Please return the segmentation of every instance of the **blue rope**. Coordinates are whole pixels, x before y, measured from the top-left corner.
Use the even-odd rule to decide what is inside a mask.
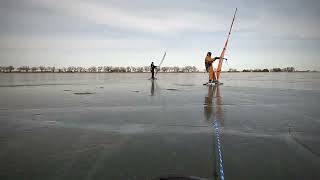
[[[216,137],[215,135],[216,139],[215,139],[218,151],[217,157],[219,160],[219,169],[220,179],[223,180],[224,180],[224,175],[223,160],[221,146],[220,135],[220,131],[218,122],[215,117],[214,122],[214,124],[213,124],[215,131]]]

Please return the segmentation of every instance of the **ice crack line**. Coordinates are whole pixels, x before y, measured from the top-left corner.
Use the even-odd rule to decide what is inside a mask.
[[[214,128],[216,137],[215,139],[217,147],[218,152],[217,155],[219,157],[217,157],[219,161],[219,170],[220,174],[219,172],[220,178],[222,180],[224,180],[224,174],[223,159],[221,147],[220,133],[219,124],[217,120],[215,118],[213,126],[214,126]]]

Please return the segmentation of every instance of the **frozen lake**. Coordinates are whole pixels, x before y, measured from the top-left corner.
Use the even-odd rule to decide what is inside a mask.
[[[320,73],[222,73],[223,86],[209,87],[201,85],[208,79],[205,73],[185,74],[158,74],[158,81],[148,81],[149,74],[97,74],[52,74],[48,73],[26,74],[2,74],[0,76],[0,180],[19,180],[24,179],[45,180],[105,180],[150,179],[164,175],[173,174],[215,179],[214,175],[219,169],[217,156],[216,139],[213,123],[216,119],[220,126],[221,149],[223,156],[224,174],[226,180],[251,179],[289,179],[320,179]]]

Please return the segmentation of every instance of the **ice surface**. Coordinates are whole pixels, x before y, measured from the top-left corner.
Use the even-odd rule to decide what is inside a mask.
[[[212,124],[215,117],[221,125],[221,140],[226,179],[320,179],[320,139],[320,73],[222,73],[223,86],[209,87],[201,85],[207,80],[206,74],[199,73],[193,74],[158,74],[158,80],[154,81],[148,80],[150,74],[62,74],[38,73],[36,74],[0,74],[0,180],[31,179],[35,180],[68,179],[95,179],[149,179],[168,174],[179,174],[213,179],[216,167],[214,132]]]

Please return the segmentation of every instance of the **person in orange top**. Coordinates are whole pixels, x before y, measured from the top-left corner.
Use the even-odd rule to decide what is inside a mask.
[[[217,57],[211,58],[212,53],[210,52],[208,52],[206,57],[205,58],[205,62],[206,70],[209,74],[209,83],[216,82],[215,72],[214,71],[213,67],[212,63],[213,64],[215,60],[219,59],[219,57]]]

